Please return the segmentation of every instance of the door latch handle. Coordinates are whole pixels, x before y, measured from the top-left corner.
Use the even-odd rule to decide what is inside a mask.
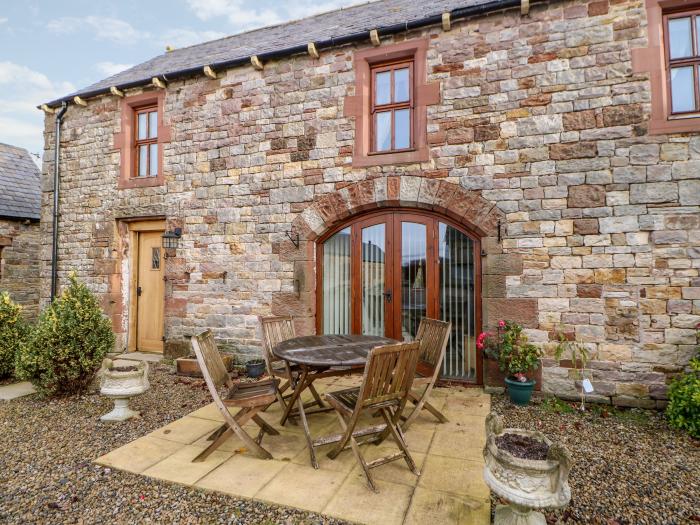
[[[137,297],[140,297],[142,294],[142,288],[139,286],[138,286],[136,291],[137,293]]]
[[[391,303],[392,299],[392,292],[390,289],[383,294],[385,298],[385,300],[389,303]]]

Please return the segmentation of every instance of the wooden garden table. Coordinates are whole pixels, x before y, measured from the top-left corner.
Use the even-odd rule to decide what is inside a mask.
[[[301,396],[304,390],[316,380],[321,378],[345,375],[362,372],[366,363],[369,352],[373,347],[397,343],[397,341],[386,337],[363,335],[320,335],[316,336],[301,336],[284,341],[275,346],[272,351],[275,356],[297,366],[301,372],[291,380],[294,390],[281,420],[282,426],[286,423],[296,403],[302,423],[310,453],[311,461],[314,468],[319,468],[313,447],[333,441],[323,440],[315,440],[311,437],[307,420],[308,414],[333,410],[329,407],[322,407],[306,411]]]

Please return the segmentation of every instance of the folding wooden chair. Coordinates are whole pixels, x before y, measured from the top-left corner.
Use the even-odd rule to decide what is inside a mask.
[[[296,337],[292,317],[273,316],[275,317],[259,317],[263,338],[263,352],[268,375],[272,378],[279,378],[285,381],[278,388],[275,393],[276,397],[282,407],[283,413],[287,408],[287,400],[292,394],[284,395],[285,391],[289,389],[293,380],[299,375],[299,370],[285,361],[274,356],[272,350],[278,343]],[[314,398],[314,402],[305,404],[305,406],[312,406],[316,404],[320,407],[324,407],[323,401],[312,384],[308,388]]]
[[[406,402],[415,374],[418,358],[419,346],[417,342],[413,342],[377,347],[371,350],[366,364],[362,383],[360,387],[325,394],[327,400],[336,411],[344,432],[328,455],[332,460],[346,448],[349,441],[352,449],[365,474],[369,486],[373,491],[378,492],[370,473],[371,469],[392,461],[403,458],[412,472],[416,475],[420,474],[409,452],[401,429],[398,424],[399,419]],[[368,442],[381,443],[389,434],[393,436],[399,449],[397,453],[368,462],[365,461],[360,451],[359,445]],[[385,424],[356,430],[357,420],[363,411],[379,412],[384,420]],[[372,436],[359,443],[357,437]]]
[[[408,399],[415,407],[409,416],[405,417],[405,421],[402,426],[404,432],[418,416],[423,408],[428,411],[442,423],[449,421],[444,415],[427,401],[439,376],[451,330],[451,323],[423,317],[419,326],[416,339],[420,346],[420,354],[413,386],[425,387],[422,393],[416,394],[413,390],[409,394]]]
[[[278,380],[274,379],[252,383],[233,383],[230,378],[216,346],[212,333],[208,330],[191,338],[191,342],[205,381],[216,405],[226,422],[207,438],[213,442],[192,461],[195,462],[202,461],[208,456],[234,433],[241,439],[249,451],[262,459],[272,459],[271,454],[260,445],[264,433],[275,435],[280,434],[257,414],[274,401]],[[255,439],[248,435],[242,427],[251,419],[261,428]],[[218,389],[225,384],[228,389],[226,397],[222,399]],[[227,408],[232,406],[241,408],[233,417]]]

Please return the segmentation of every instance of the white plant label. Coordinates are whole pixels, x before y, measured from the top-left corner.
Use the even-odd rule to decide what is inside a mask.
[[[585,393],[589,393],[593,392],[594,389],[591,382],[588,378],[584,378],[582,382],[583,390],[584,388]]]

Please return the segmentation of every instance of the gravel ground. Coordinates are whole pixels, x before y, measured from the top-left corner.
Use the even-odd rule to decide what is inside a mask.
[[[111,403],[94,392],[83,396],[47,401],[31,396],[9,402],[0,401],[0,523],[82,524],[103,523],[181,523],[309,524],[316,523],[336,524],[342,522],[299,511],[187,488],[98,466],[93,463],[94,459],[174,420],[209,402],[208,394],[202,381],[176,377],[170,365],[151,366],[151,391],[131,401],[132,408],[142,411],[142,418],[122,423],[102,423],[98,417],[111,409]]]
[[[661,413],[636,409],[621,410],[589,404],[587,413],[576,412],[569,403],[551,401],[535,402],[524,408],[515,407],[503,396],[492,396],[492,409],[503,416],[505,426],[541,431],[551,439],[565,444],[571,453],[574,461],[569,480],[573,498],[567,509],[545,512],[548,523],[575,523],[617,525],[675,524],[700,523],[700,443],[677,431],[670,430]],[[492,495],[492,511],[499,502]]]

